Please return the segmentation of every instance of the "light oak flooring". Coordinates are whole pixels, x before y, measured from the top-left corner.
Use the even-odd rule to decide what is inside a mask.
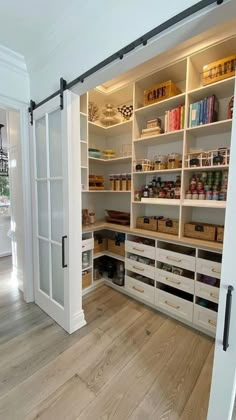
[[[24,303],[21,294],[11,282],[11,262],[9,258],[0,260],[0,419],[5,420],[53,419],[58,420],[124,420],[128,419],[137,420],[206,420],[211,376],[213,353],[213,340],[196,332],[173,320],[105,286],[101,287],[84,298],[84,308],[88,325],[70,336],[35,305]]]

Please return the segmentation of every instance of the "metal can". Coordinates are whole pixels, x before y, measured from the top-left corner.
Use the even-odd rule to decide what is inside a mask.
[[[212,192],[213,191],[210,190],[206,191],[206,200],[212,200]]]

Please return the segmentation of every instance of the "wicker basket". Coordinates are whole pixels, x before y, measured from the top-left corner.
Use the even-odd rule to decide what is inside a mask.
[[[170,97],[175,96],[181,93],[180,89],[175,85],[175,83],[170,80],[155,85],[148,89],[144,91],[144,106],[152,104],[166,99]]]
[[[202,223],[192,222],[188,223],[186,223],[184,229],[184,236],[188,237],[193,238],[210,241],[215,241],[216,237],[216,226],[214,225]]]
[[[88,288],[92,284],[92,280],[91,271],[85,271],[83,272],[82,273],[82,289]]]
[[[170,234],[174,235],[178,235],[179,227],[179,222],[178,220],[170,219],[163,219],[158,221],[158,232]]]
[[[100,252],[106,251],[107,249],[107,238],[101,238],[97,239],[94,239],[94,254],[96,254]]]
[[[153,216],[151,217],[138,217],[136,221],[136,227],[142,229],[153,231],[157,231],[158,229],[158,219]]]
[[[108,239],[108,251],[114,254],[120,255],[121,256],[125,256],[125,246],[124,242],[118,242],[114,239]]]
[[[223,243],[224,237],[224,226],[217,226],[217,242],[219,242]]]

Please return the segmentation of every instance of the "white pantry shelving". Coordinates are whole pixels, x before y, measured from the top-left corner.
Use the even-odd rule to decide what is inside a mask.
[[[98,222],[83,229],[83,235],[88,235],[92,238],[95,232],[123,232],[126,236],[126,246],[132,246],[128,242],[144,239],[155,243],[155,267],[147,268],[146,273],[155,271],[155,276],[150,275],[151,284],[144,284],[133,277],[135,271],[130,264],[129,257],[132,252],[127,247],[125,257],[121,257],[106,251],[92,254],[92,262],[102,257],[109,256],[125,263],[125,287],[119,287],[106,277],[96,282],[92,279],[92,284],[84,293],[103,283],[145,302],[202,330],[214,335],[217,313],[217,306],[210,309],[201,307],[201,298],[209,297],[208,301],[213,302],[211,296],[212,291],[207,289],[202,292],[201,275],[206,273],[197,268],[204,260],[206,265],[215,268],[216,261],[221,261],[222,243],[186,237],[184,227],[187,222],[194,222],[224,225],[226,201],[204,200],[189,200],[185,198],[192,175],[197,173],[228,170],[230,164],[202,167],[186,167],[186,155],[194,150],[201,151],[210,151],[225,147],[230,148],[231,142],[232,119],[228,118],[228,104],[234,93],[235,76],[206,86],[202,86],[201,73],[208,55],[204,49],[173,62],[169,61],[168,65],[140,78],[138,72],[134,78],[113,91],[110,86],[107,92],[96,89],[84,95],[81,116],[81,172],[83,188],[82,207],[95,212]],[[117,116],[120,122],[107,128],[100,124],[101,111],[97,121],[93,122],[88,121],[88,101],[94,101],[102,111],[106,103],[112,103],[116,107],[125,104],[133,105],[133,117],[128,121],[123,121]],[[143,198],[135,202],[135,193],[151,182],[154,176],[161,177],[161,181],[174,181],[177,176],[181,176],[181,192],[180,199]],[[188,124],[190,104],[215,94],[219,102],[218,121],[212,123],[190,128]],[[161,216],[179,221],[178,235],[174,235],[136,228],[136,219],[141,216]],[[155,155],[167,155],[171,153],[177,153],[183,157],[179,168],[161,170],[135,171],[136,160],[144,159],[155,160]],[[182,92],[178,95],[144,107],[144,91],[154,85],[171,79]],[[192,266],[188,273],[171,275],[160,268],[160,263],[168,256],[176,259],[174,248],[182,255],[177,258],[181,260],[189,256]],[[179,106],[185,104],[184,128],[177,131],[165,132],[165,112]],[[132,173],[132,186],[130,191],[114,191],[109,189],[109,175]],[[231,38],[211,46],[208,51],[212,61],[222,58],[226,49],[229,54],[235,54],[235,38]],[[110,209],[130,212],[130,227],[107,223],[105,219],[105,209]],[[146,127],[146,121],[153,118],[160,118],[163,132],[158,135],[141,137],[142,129]],[[104,175],[105,183],[105,190],[89,191],[88,184],[89,174]],[[116,157],[108,160],[89,157],[88,148],[95,148],[99,150],[112,149]],[[122,148],[128,145],[131,151],[128,156],[122,155]],[[177,288],[185,293],[182,297],[177,296]],[[153,254],[145,254],[145,246],[142,253],[148,257]],[[91,270],[93,277],[93,266]]]

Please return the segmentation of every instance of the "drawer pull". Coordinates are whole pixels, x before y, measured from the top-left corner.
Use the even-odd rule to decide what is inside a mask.
[[[136,291],[141,292],[139,293],[144,293],[144,290],[142,289],[140,289],[134,286],[131,287]]]
[[[165,304],[173,308],[178,310],[179,308],[180,310],[180,306],[175,305],[171,303],[166,300],[165,299]]]
[[[176,281],[173,279],[166,277],[165,280],[177,285],[180,285],[182,283],[180,281]]]
[[[214,321],[210,319],[208,321],[209,324],[215,327],[216,327],[216,321]]]
[[[179,264],[182,260],[183,259],[178,259],[168,256],[166,258],[171,261],[178,262]]]
[[[137,266],[132,266],[133,269],[138,270],[144,272],[142,271],[146,271],[142,268],[136,267]]]
[[[82,248],[85,248],[85,245],[82,245]]]
[[[212,268],[212,272],[218,274],[220,274],[220,271],[216,270],[217,269]]]
[[[218,296],[211,292],[210,295],[212,298],[218,299]]]
[[[146,251],[143,249],[141,249],[133,247],[132,249],[135,251],[142,252]]]

